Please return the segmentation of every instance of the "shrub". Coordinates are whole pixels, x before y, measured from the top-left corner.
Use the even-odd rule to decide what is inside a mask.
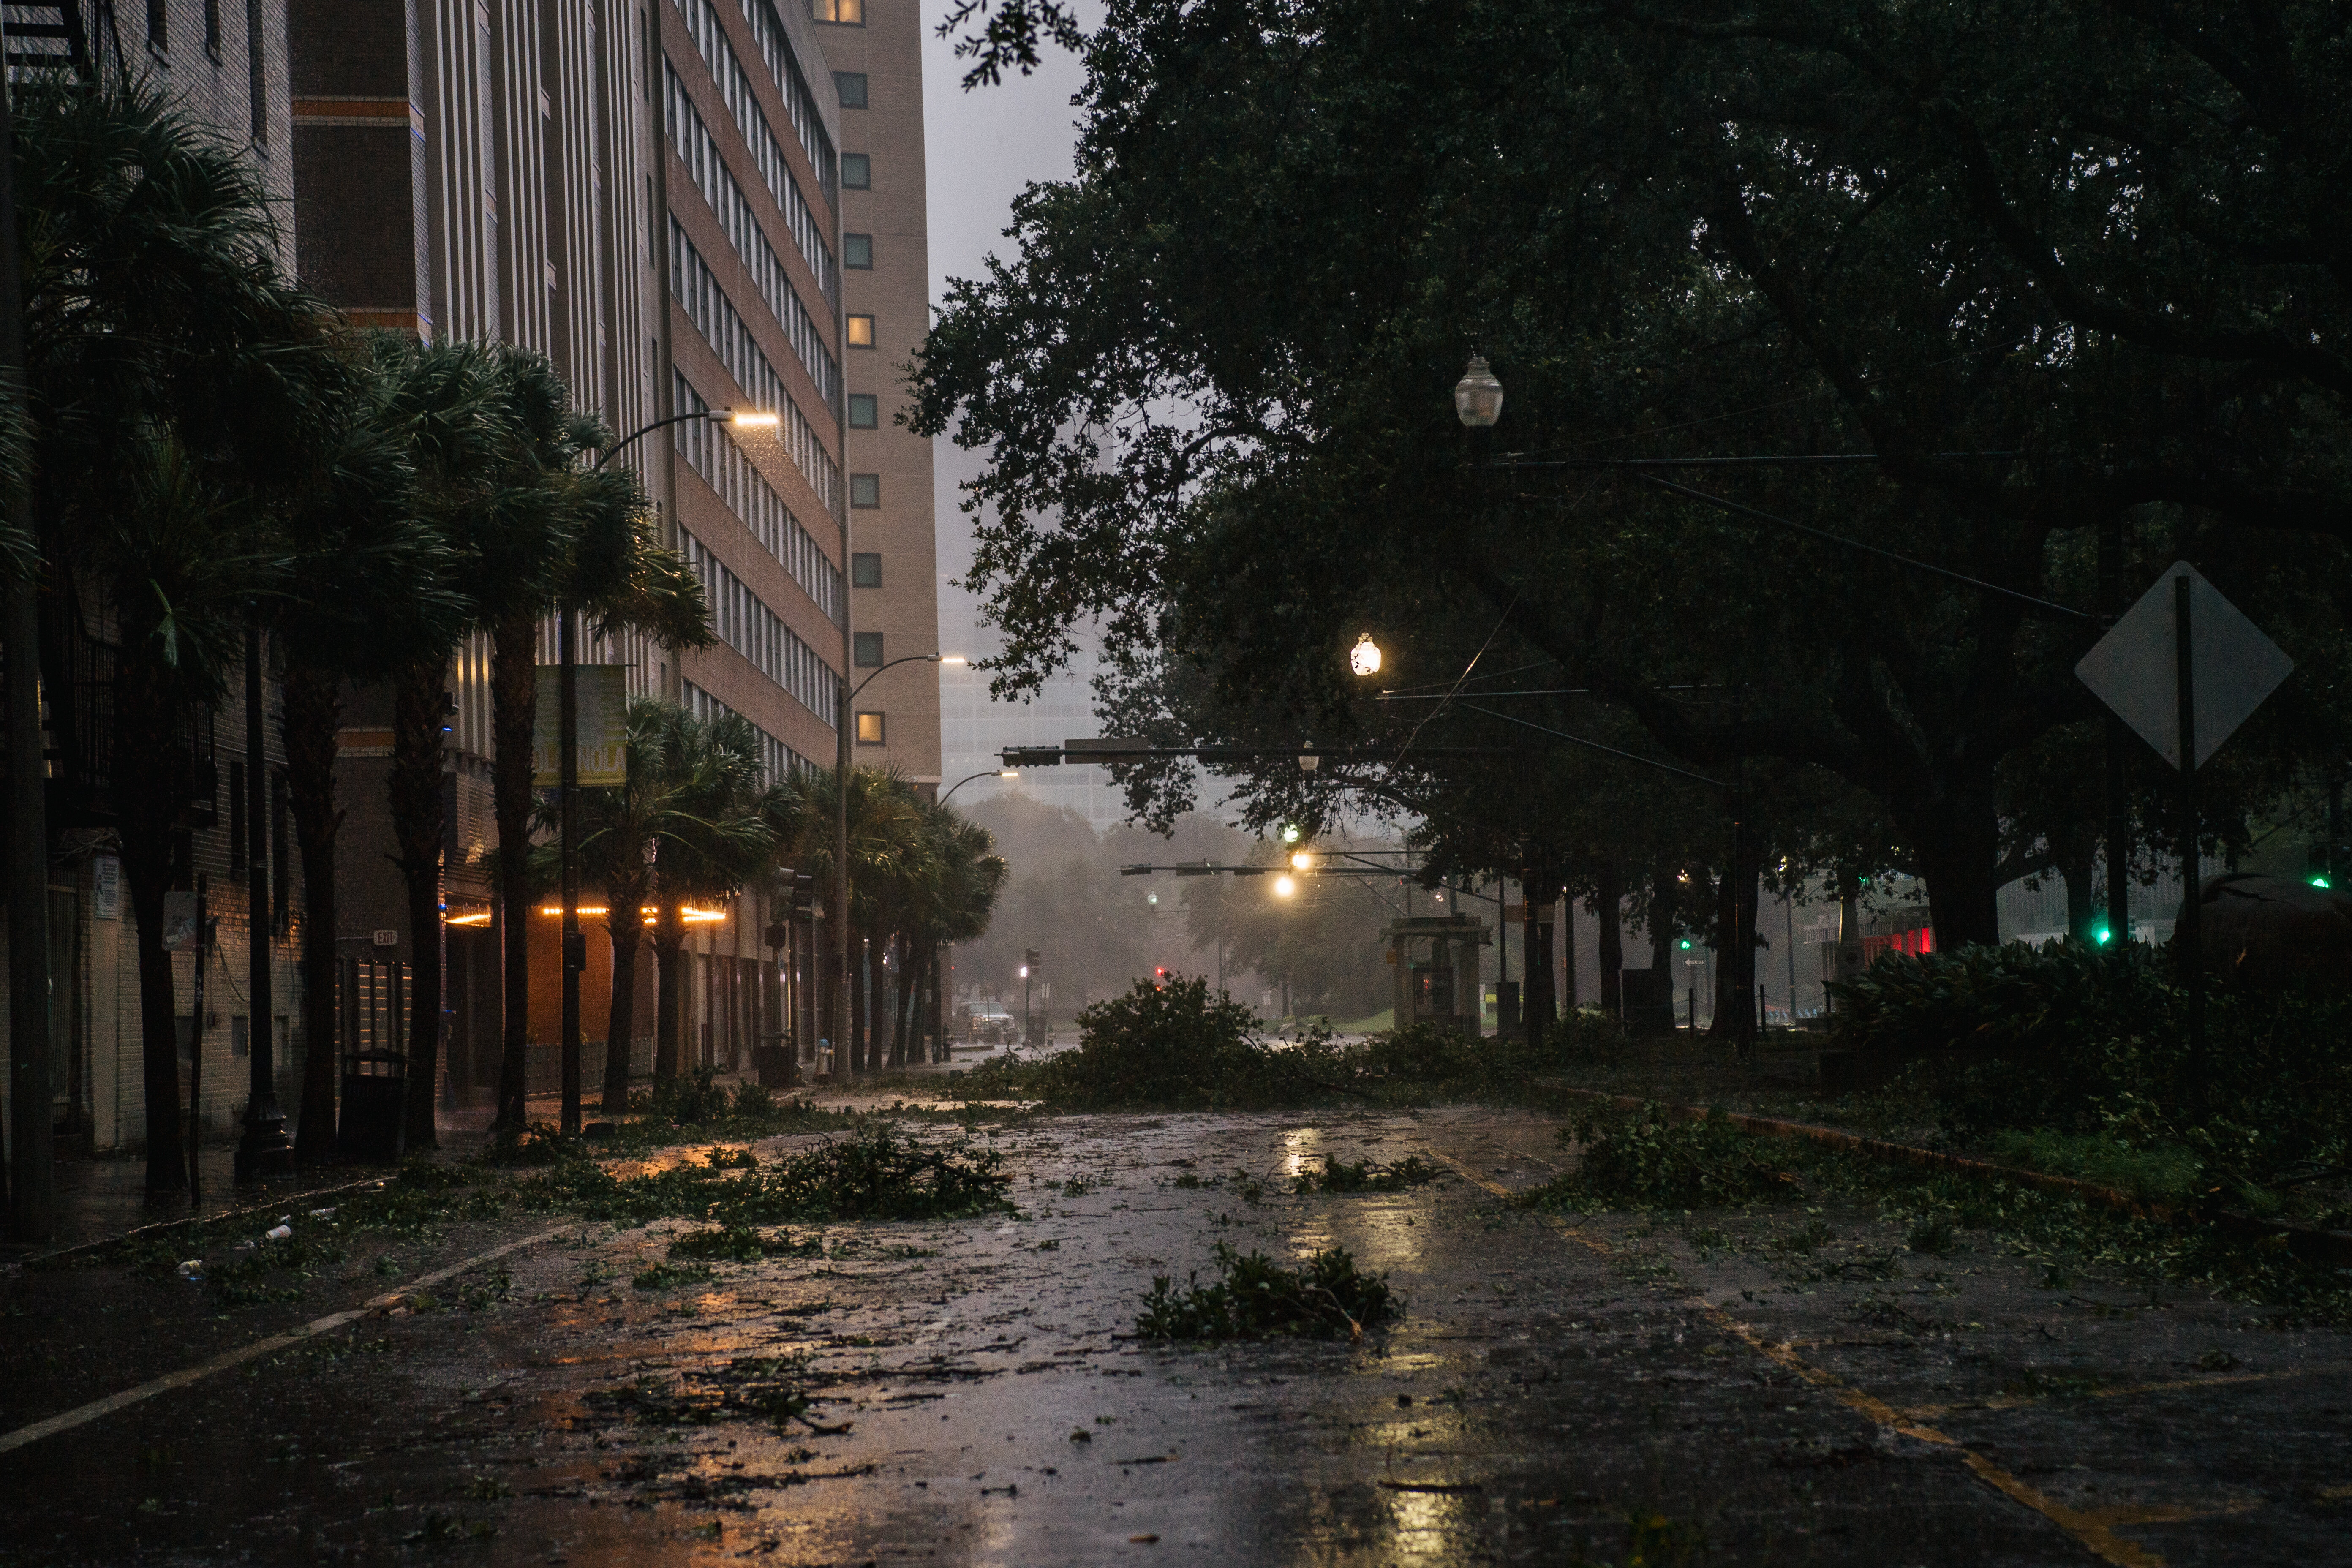
[[[1195,1274],[1187,1289],[1175,1289],[1168,1277],[1156,1277],[1138,1321],[1139,1334],[1147,1339],[1208,1341],[1278,1337],[1358,1338],[1402,1314],[1383,1277],[1362,1274],[1344,1248],[1316,1252],[1302,1269],[1287,1269],[1255,1251],[1244,1256],[1222,1242],[1213,1253],[1221,1279],[1202,1287]]]
[[[1079,1013],[1080,1045],[1043,1059],[1001,1058],[966,1075],[964,1092],[983,1097],[1009,1094],[1034,1097],[1066,1110],[1198,1110],[1259,1109],[1297,1104],[1332,1086],[1318,1080],[1317,1068],[1329,1066],[1327,1032],[1297,1047],[1276,1050],[1255,1037],[1256,1020],[1249,1009],[1221,994],[1213,999],[1206,980],[1177,977],[1162,987],[1140,981],[1127,994],[1093,1005]]]
[[[1579,1150],[1575,1170],[1521,1195],[1520,1201],[1532,1206],[1584,1210],[1624,1208],[1694,1208],[1740,1205],[1795,1193],[1796,1184],[1761,1140],[1735,1127],[1717,1110],[1700,1122],[1675,1119],[1654,1102],[1634,1110],[1606,1106],[1588,1110],[1558,1135],[1561,1143]]]
[[[2099,949],[2066,941],[2032,947],[2021,942],[1969,946],[1926,955],[1885,954],[1853,981],[1832,985],[1831,1040],[1835,1047],[1868,1052],[1938,1050],[1973,1047],[2040,1058],[2082,1038],[2147,1034],[2160,1027],[2168,1012],[2169,995],[2166,957],[2149,945],[2127,942]]]

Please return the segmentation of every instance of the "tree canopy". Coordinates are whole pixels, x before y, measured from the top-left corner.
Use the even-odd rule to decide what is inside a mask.
[[[2321,4],[1627,2],[1424,8],[1387,0],[1122,0],[1089,42],[1076,178],[1028,190],[987,277],[959,282],[915,365],[916,426],[985,449],[975,575],[1007,637],[998,689],[1033,688],[1096,619],[1114,654],[1102,698],[1122,734],[1370,746],[1402,762],[1313,779],[1270,763],[1244,784],[1261,816],[1343,790],[1411,796],[1444,746],[1553,753],[1573,733],[1724,781],[1798,850],[1873,843],[1923,875],[1945,941],[1992,940],[1997,878],[2039,854],[2069,807],[2011,759],[2102,710],[2071,671],[2097,633],[2101,528],[2126,602],[2174,558],[2189,557],[2297,658],[2299,673],[2235,742],[2232,788],[2209,791],[2208,836],[2238,834],[2265,792],[2344,743],[2347,700],[2346,251],[2325,193],[2352,153],[2336,130],[2352,82],[2341,8]],[[1501,426],[1465,434],[1445,395],[1475,348],[1506,384]],[[1646,469],[1592,461],[1801,456],[1849,460]],[[1391,653],[1379,683],[1351,681],[1345,650],[1367,631]],[[1444,794],[1495,788],[1496,770],[1465,761]],[[1181,780],[1129,775],[1141,803]],[[1374,703],[1372,684],[1439,700]]]

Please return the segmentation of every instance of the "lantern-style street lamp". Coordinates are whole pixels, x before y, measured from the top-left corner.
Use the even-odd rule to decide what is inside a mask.
[[[1475,428],[1490,427],[1496,424],[1503,406],[1504,390],[1483,355],[1474,354],[1469,362],[1465,374],[1454,388],[1454,398],[1458,418],[1465,426]]]

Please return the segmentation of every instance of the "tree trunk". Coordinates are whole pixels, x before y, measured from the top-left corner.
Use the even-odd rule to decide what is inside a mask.
[[[1666,988],[1671,1001],[1676,989],[1670,968],[1675,947],[1675,929],[1679,920],[1683,890],[1675,868],[1662,866],[1654,870],[1649,921],[1653,969],[1668,974]]]
[[[1579,1008],[1575,900],[1564,896],[1557,903],[1560,911],[1559,930],[1562,959],[1559,968],[1561,982],[1559,1004],[1563,1016],[1572,1016]]]
[[[1601,1005],[1603,1012],[1612,1018],[1622,1016],[1622,937],[1621,917],[1623,885],[1622,872],[1612,860],[1601,866],[1594,902],[1599,925],[1598,937]]]
[[[1723,868],[1716,879],[1715,910],[1710,942],[1714,955],[1712,995],[1713,1014],[1707,1033],[1719,1038],[1736,1036],[1738,1027],[1734,998],[1738,982],[1737,847],[1728,858],[1735,863]]]
[[[2099,836],[2086,828],[2081,831],[2068,831],[2053,846],[2058,869],[2064,880],[2069,933],[2078,942],[2096,946],[2103,921],[2096,877]]]
[[[176,731],[178,715],[158,676],[128,655],[131,641],[126,627],[126,650],[117,668],[113,784],[120,813],[122,873],[130,889],[137,925],[136,942],[146,1130],[146,1190],[152,1194],[188,1190],[187,1155],[182,1131],[173,957],[163,947],[164,900],[173,877],[173,827],[184,796],[185,761]]]
[[[1531,1048],[1540,1046],[1544,1031],[1555,1017],[1551,953],[1551,923],[1539,916],[1549,912],[1538,901],[1552,885],[1549,868],[1539,862],[1522,869],[1521,886],[1528,919],[1524,928],[1523,945],[1524,971],[1522,1005],[1527,1041]]]
[[[299,1163],[317,1164],[333,1154],[337,1059],[336,1017],[337,908],[334,861],[335,842],[344,816],[335,803],[334,770],[341,705],[337,678],[291,659],[283,673],[282,731],[287,759],[289,800],[302,862],[305,908],[300,963],[302,975],[303,1076],[295,1150]]]
[[[394,676],[394,749],[387,786],[398,862],[404,879],[411,962],[409,1058],[404,1114],[406,1147],[418,1150],[436,1145],[436,1113],[441,1058],[444,984],[441,898],[446,827],[442,790],[446,659],[435,657],[415,660]]]
[[[645,890],[640,879],[609,886],[604,889],[608,912],[606,921],[613,955],[601,1111],[608,1117],[625,1113],[633,1049],[637,956],[644,941],[640,910]]]
[[[681,903],[665,896],[658,908],[655,941],[657,983],[655,1058],[655,1076],[657,1080],[677,1079],[684,1068],[683,949],[684,932]]]
[[[894,1021],[891,1067],[902,1069],[908,1065],[910,1037],[914,1024],[919,977],[914,958],[915,944],[911,936],[903,934],[898,939],[898,964],[896,972],[898,998],[897,1016]]]
[[[537,616],[525,612],[502,617],[494,629],[492,663],[494,814],[498,831],[502,951],[501,1061],[496,1127],[520,1132],[528,1123],[527,1094],[529,978],[529,821],[532,799],[532,743],[537,696]]]
[[[1947,783],[1937,798],[1894,814],[1896,827],[1912,845],[1927,889],[1936,948],[1946,952],[1971,943],[1998,943],[1997,887],[1993,879],[1999,857],[1999,826],[1991,777],[1987,776]]]

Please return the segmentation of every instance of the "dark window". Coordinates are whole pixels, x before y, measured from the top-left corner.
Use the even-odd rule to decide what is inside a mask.
[[[846,317],[847,344],[852,349],[870,349],[875,347],[875,317],[871,315],[852,314]],[[868,258],[870,265],[870,249]]]
[[[842,153],[841,158],[841,185],[845,189],[863,190],[871,189],[871,161],[869,153]]]
[[[854,636],[854,661],[856,666],[864,668],[878,668],[886,662],[884,653],[884,634],[877,632],[856,632]]]
[[[882,586],[881,557],[877,552],[854,552],[852,559],[852,585],[858,588],[878,588]]]
[[[147,41],[150,47],[159,51],[168,50],[168,0],[147,0],[146,10]]]
[[[879,476],[875,474],[854,474],[850,475],[850,501],[853,508],[863,509],[873,509],[881,506]]]
[[[864,110],[868,107],[868,79],[865,73],[835,72],[835,79],[841,106],[845,109]]]
[[[233,1058],[244,1058],[249,1056],[249,1017],[245,1016],[232,1016],[230,1022],[230,1053]]]
[[[229,820],[229,864],[232,874],[245,872],[248,864],[248,845],[245,768],[242,762],[231,760],[228,772]]]
[[[220,58],[221,36],[220,0],[205,0],[205,46],[207,52],[216,62]]]
[[[849,269],[870,269],[873,266],[873,248],[872,237],[868,234],[845,233],[843,237],[843,265]]]
[[[251,140],[257,144],[266,144],[268,131],[267,106],[268,89],[264,53],[264,12],[262,0],[246,0],[248,80]]]
[[[861,711],[856,714],[856,742],[860,745],[881,745],[885,743],[884,714],[879,711]]]
[[[864,0],[811,0],[811,15],[818,22],[859,26],[864,25],[863,7]]]
[[[871,429],[878,428],[878,403],[877,395],[851,394],[847,399],[848,424],[852,428]]]

